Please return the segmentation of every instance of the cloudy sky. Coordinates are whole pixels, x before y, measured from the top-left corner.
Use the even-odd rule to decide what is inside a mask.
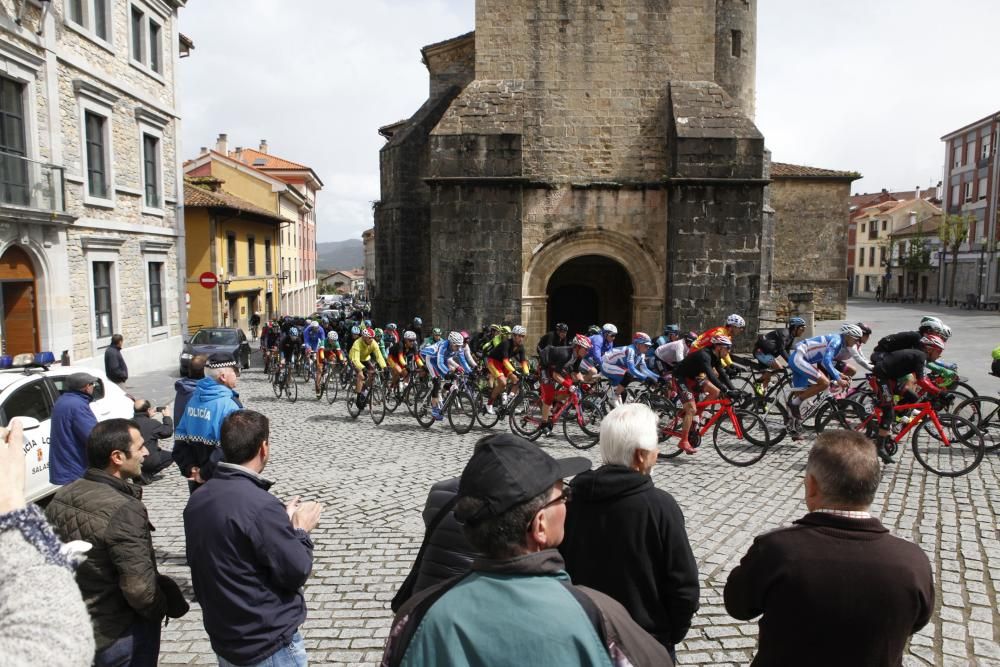
[[[181,13],[181,30],[195,41],[195,53],[180,64],[184,151],[189,158],[225,131],[232,146],[255,146],[267,138],[272,153],[313,166],[326,185],[319,202],[320,242],[356,238],[372,223],[371,202],[379,198],[378,151],[383,142],[377,127],[409,116],[427,99],[427,72],[420,60],[420,47],[474,29],[474,0],[194,0]],[[995,0],[835,0],[759,0],[757,123],[777,161],[860,171],[866,178],[854,184],[856,192],[925,187],[940,181],[944,150],[939,136],[1000,109],[1000,68],[996,67],[1000,6]]]

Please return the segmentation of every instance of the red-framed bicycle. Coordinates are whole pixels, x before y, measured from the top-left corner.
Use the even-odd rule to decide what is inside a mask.
[[[735,408],[729,398],[722,396],[716,399],[696,402],[696,414],[702,415],[708,412],[710,417],[695,431],[701,440],[712,429],[712,440],[714,448],[727,463],[742,467],[751,465],[762,459],[771,444],[767,424],[757,413],[740,408]],[[669,409],[659,409],[660,423],[659,433],[661,443],[669,442],[673,438],[680,440],[684,434],[680,429],[683,421],[683,412],[672,405]],[[683,451],[672,446],[667,452],[659,454],[662,460],[677,457]]]

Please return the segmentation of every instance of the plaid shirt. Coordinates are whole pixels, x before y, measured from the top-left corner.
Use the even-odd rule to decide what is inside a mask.
[[[853,519],[869,519],[873,517],[868,511],[853,511],[830,509],[821,508],[812,511],[819,513],[823,513]]]

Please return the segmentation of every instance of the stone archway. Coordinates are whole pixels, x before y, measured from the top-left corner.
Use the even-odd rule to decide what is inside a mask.
[[[588,326],[594,324],[601,325],[606,322],[614,323],[623,333],[623,337],[632,331],[632,306],[633,284],[625,267],[616,261],[600,255],[584,255],[570,260],[563,264],[552,274],[547,287],[547,319],[545,328],[551,330],[557,322],[567,323],[571,335],[586,332]]]
[[[550,281],[561,267],[578,258],[595,256],[609,260],[623,268],[631,283],[632,293],[619,295],[629,307],[631,327],[636,330],[656,331],[663,324],[665,279],[664,270],[633,237],[607,230],[595,229],[582,229],[552,237],[535,248],[526,264],[522,284],[522,321],[532,336],[539,336],[547,330],[549,314],[548,298]],[[628,335],[632,331],[622,331]]]

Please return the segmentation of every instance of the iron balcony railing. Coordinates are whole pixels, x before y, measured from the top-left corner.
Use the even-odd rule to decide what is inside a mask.
[[[37,210],[61,213],[65,212],[65,169],[59,166],[41,162],[17,155],[0,151],[0,206],[14,206]]]

